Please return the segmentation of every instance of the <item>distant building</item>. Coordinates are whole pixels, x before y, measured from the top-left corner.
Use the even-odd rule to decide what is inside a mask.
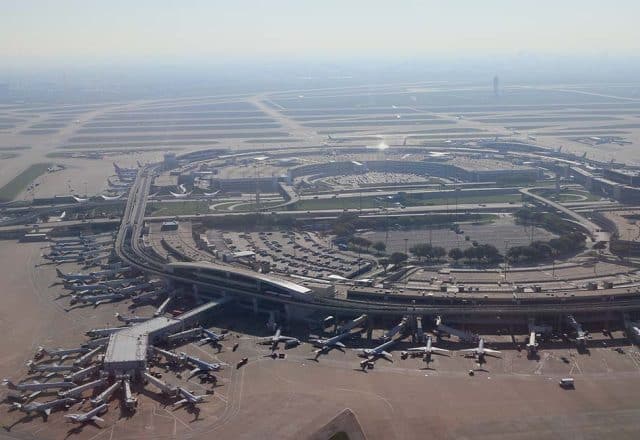
[[[170,170],[178,167],[178,161],[175,153],[172,152],[168,152],[164,154],[163,168],[166,170]]]

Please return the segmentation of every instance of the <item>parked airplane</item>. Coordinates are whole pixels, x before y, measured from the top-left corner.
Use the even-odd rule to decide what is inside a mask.
[[[281,330],[282,329],[278,328],[273,336],[265,338],[257,343],[265,345],[271,345],[271,350],[274,351],[278,349],[279,343],[285,343],[285,348],[288,348],[296,346],[300,344],[300,340],[296,338],[281,335]]]
[[[536,333],[535,331],[531,331],[529,335],[528,341],[526,345],[527,351],[529,357],[535,356],[539,344],[537,343],[536,338]]]
[[[358,356],[366,358],[360,364],[361,368],[363,369],[370,363],[374,362],[380,358],[383,358],[389,362],[393,362],[392,358],[392,354],[386,351],[386,350],[397,342],[393,339],[371,349],[357,349]]]
[[[92,280],[93,278],[94,277],[90,274],[76,273],[66,273],[68,274],[63,273],[60,269],[56,268],[56,272],[59,278],[61,278],[65,281],[71,282]]]
[[[140,283],[144,281],[144,277],[137,277],[133,278],[126,278],[107,280],[101,282],[101,284],[111,287],[111,288],[118,287],[125,285],[130,286],[128,285],[133,285],[137,283]]]
[[[147,321],[152,318],[150,317],[126,316],[117,312],[116,311],[115,316],[117,320],[125,323],[126,324],[140,323],[143,322]]]
[[[109,286],[105,285],[102,282],[97,284],[66,284],[65,287],[69,290],[76,292],[92,292],[109,290]]]
[[[407,352],[412,353],[419,354],[423,354],[423,359],[427,364],[431,362],[432,358],[432,354],[448,354],[449,350],[444,349],[436,347],[432,345],[432,338],[429,336],[427,339],[427,345],[423,347],[408,348]]]
[[[35,412],[42,413],[46,418],[50,415],[52,410],[60,406],[69,407],[78,401],[72,398],[62,398],[46,402],[34,402],[26,404],[22,404],[14,402],[12,406],[28,414]]]
[[[64,417],[70,419],[74,423],[83,423],[101,421],[99,422],[104,422],[104,420],[98,416],[108,410],[108,405],[105,403],[89,411],[84,413],[70,414],[65,415]]]
[[[178,389],[178,394],[184,398],[174,403],[173,406],[175,408],[185,404],[192,405],[196,405],[200,403],[204,402],[204,395],[195,395],[184,388],[180,387]]]
[[[485,356],[499,357],[501,353],[500,351],[489,349],[484,347],[484,339],[480,338],[478,345],[476,348],[460,350],[461,352],[466,353],[471,353],[477,359],[479,363],[483,363],[485,360]]]
[[[335,348],[341,351],[347,347],[340,341],[351,335],[347,332],[336,335],[330,338],[322,339],[323,338],[313,340],[311,341],[314,346],[319,348],[313,352],[316,354],[316,359],[322,354],[326,354],[331,350]]]
[[[97,307],[98,305],[110,302],[122,300],[126,298],[126,295],[118,293],[109,293],[111,294],[95,295],[72,295],[70,302],[71,305],[78,303],[88,304],[92,304]]]
[[[189,363],[193,364],[196,367],[190,371],[190,377],[198,374],[202,372],[210,372],[219,371],[223,366],[227,365],[222,363],[210,363],[189,355],[185,353],[181,352],[180,355]]]
[[[76,383],[63,381],[64,382],[40,382],[36,381],[27,383],[28,382],[24,382],[15,384],[7,378],[2,381],[2,385],[3,385],[12,390],[23,391],[43,391],[55,389],[67,389],[75,387]]]
[[[569,324],[573,329],[576,335],[575,340],[579,348],[584,348],[586,345],[586,343],[588,332],[584,331],[581,324],[577,322],[577,321],[573,315],[568,315],[567,318]]]
[[[200,340],[200,342],[205,343],[209,343],[215,346],[219,345],[220,341],[224,340],[225,336],[224,334],[216,334],[216,333],[209,330],[202,328],[202,333],[204,337]]]

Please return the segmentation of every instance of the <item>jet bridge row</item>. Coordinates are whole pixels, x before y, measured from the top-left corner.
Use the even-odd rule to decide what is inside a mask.
[[[135,376],[146,369],[147,353],[149,345],[166,336],[196,324],[206,313],[227,302],[228,298],[222,298],[207,303],[193,309],[175,318],[157,317],[125,328],[110,335],[103,363],[104,371],[115,375],[128,374]]]

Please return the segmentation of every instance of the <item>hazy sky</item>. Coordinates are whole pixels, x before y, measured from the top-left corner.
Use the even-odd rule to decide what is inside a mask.
[[[317,0],[224,0],[179,1],[153,0],[0,0],[0,56],[7,62],[22,60],[138,58],[196,58],[217,55],[245,58],[260,56],[304,57],[361,55],[366,56],[421,56],[463,53],[475,55],[527,52],[590,54],[638,54],[640,47],[640,0],[595,1],[591,0],[542,0],[530,1],[506,0]]]

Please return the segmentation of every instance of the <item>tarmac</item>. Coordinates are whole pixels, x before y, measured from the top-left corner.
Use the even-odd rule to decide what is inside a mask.
[[[261,316],[253,319],[230,314],[214,318],[215,328],[231,328],[231,335],[220,355],[211,347],[191,344],[175,348],[211,361],[223,361],[230,365],[219,376],[219,384],[197,415],[184,409],[174,409],[154,393],[151,386],[139,395],[138,411],[132,417],[121,411],[118,396],[112,400],[104,423],[83,426],[66,423],[62,412],[54,412],[45,424],[40,417],[26,418],[19,412],[0,411],[0,420],[5,429],[0,438],[41,439],[227,438],[252,439],[269,437],[285,439],[301,438],[300,433],[313,433],[346,407],[353,411],[368,439],[398,439],[424,437],[439,439],[460,438],[502,439],[589,438],[636,438],[640,428],[640,406],[636,403],[640,385],[640,353],[618,332],[610,340],[594,334],[589,354],[580,354],[568,344],[550,343],[541,345],[539,360],[528,360],[524,351],[518,352],[506,336],[489,338],[490,345],[504,351],[501,359],[490,358],[481,370],[474,361],[455,352],[449,357],[436,356],[427,371],[419,358],[400,360],[399,351],[409,344],[403,342],[394,353],[394,363],[379,361],[374,369],[363,373],[358,366],[359,358],[348,348],[345,353],[334,351],[316,361],[311,360],[313,348],[306,343],[287,351],[285,359],[270,359],[267,347],[256,344],[256,337],[268,335]],[[26,374],[25,362],[31,358],[37,346],[64,347],[75,346],[86,340],[83,334],[88,328],[113,326],[115,311],[127,312],[126,303],[65,311],[66,299],[55,299],[62,286],[49,287],[56,280],[53,266],[34,266],[40,262],[40,244],[3,241],[0,245],[0,264],[6,269],[2,287],[4,306],[0,314],[0,329],[6,336],[0,340],[0,375],[17,380]],[[164,379],[202,393],[205,388],[195,380],[177,379],[169,371]],[[558,379],[568,375],[576,379],[576,390],[564,391],[558,385]],[[236,370],[235,363],[245,356],[250,359],[246,366]],[[443,341],[441,346],[454,349],[463,347],[455,342]],[[232,352],[229,347],[233,341],[239,342],[239,350]],[[139,315],[149,314],[150,309],[134,311]],[[618,346],[624,347],[622,354],[611,349]],[[471,368],[476,370],[473,377],[467,373]]]

